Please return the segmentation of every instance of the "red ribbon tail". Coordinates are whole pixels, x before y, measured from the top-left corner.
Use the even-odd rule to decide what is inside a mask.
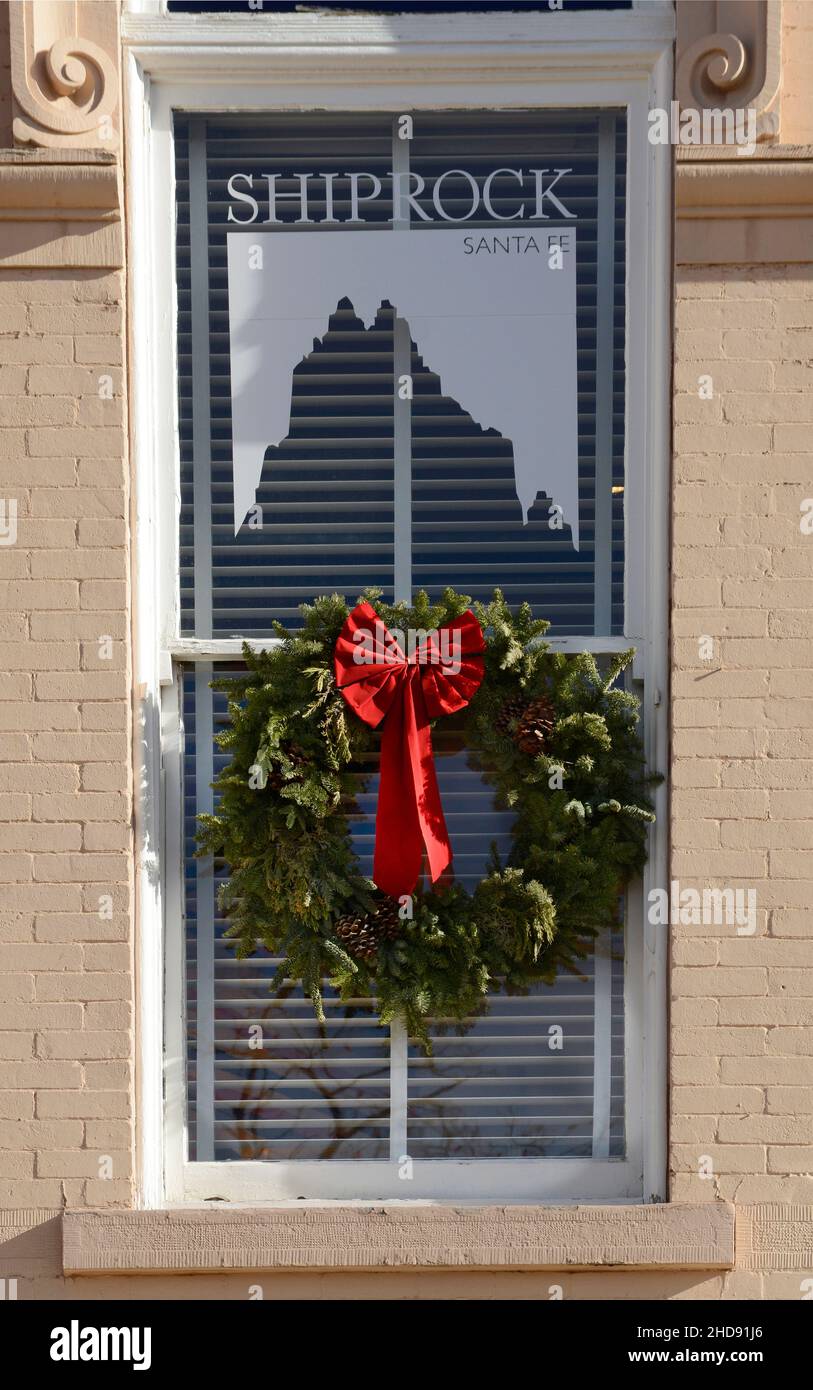
[[[415,769],[415,782],[418,799],[418,812],[431,883],[436,883],[452,861],[452,851],[442,806],[431,741],[431,731],[428,720],[420,734],[419,768]]]
[[[336,684],[357,716],[373,728],[383,724],[373,875],[377,887],[394,898],[412,894],[419,879],[425,849],[431,882],[436,882],[450,865],[452,855],[432,752],[430,719],[456,713],[467,705],[483,680],[485,640],[477,617],[469,610],[425,639],[414,659],[406,657],[371,605],[364,602],[349,614],[333,650]],[[447,646],[453,645],[453,654],[447,657]]]
[[[380,890],[395,898],[412,894],[419,879],[425,845],[431,881],[435,882],[448,866],[452,856],[433,759],[430,728],[420,683],[410,672],[385,723],[382,741],[373,878]]]

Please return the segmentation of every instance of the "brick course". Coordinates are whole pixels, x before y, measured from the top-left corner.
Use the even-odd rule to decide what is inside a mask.
[[[17,544],[0,549],[0,666],[6,674],[0,687],[0,816],[5,820],[0,857],[0,995],[4,1000],[0,1056],[0,1178],[15,1179],[14,1203],[126,1205],[132,1199],[131,864],[132,779],[130,770],[128,478],[126,462],[122,358],[123,275],[98,271],[0,271],[0,364],[0,416],[0,496],[17,501]],[[100,1087],[92,1067],[115,1058],[120,1069]],[[120,897],[114,917],[99,913],[99,896],[109,892]],[[112,1158],[112,1179],[99,1178],[102,1155]],[[102,637],[112,637],[110,660],[98,646]]]
[[[812,659],[813,539],[800,529],[800,506],[811,493],[810,440],[813,415],[809,362],[813,344],[813,284],[809,267],[734,266],[721,269],[679,268],[676,288],[675,431],[673,506],[673,745],[671,817],[672,873],[685,886],[745,887],[757,891],[757,926],[754,935],[738,935],[734,926],[673,926],[672,956],[673,1026],[671,1034],[671,1193],[681,1200],[813,1201],[810,1137],[813,1132],[813,1093],[809,1087],[813,988],[811,948],[813,734]],[[682,1016],[688,999],[707,1009],[703,1024]],[[697,642],[703,634],[715,639],[712,659],[702,660]],[[713,400],[698,396],[700,375],[712,377]],[[712,1176],[700,1176],[702,1154],[711,1159]]]

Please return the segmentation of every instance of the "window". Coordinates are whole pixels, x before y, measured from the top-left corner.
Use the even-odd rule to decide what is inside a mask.
[[[179,406],[181,459],[180,574],[181,631],[195,639],[268,639],[274,617],[296,626],[299,603],[339,590],[352,601],[366,585],[379,584],[387,597],[451,585],[485,600],[496,586],[551,618],[555,635],[609,639],[623,631],[626,114],[608,111],[420,114],[407,142],[390,116],[177,117],[175,128],[177,205]],[[228,866],[194,858],[195,816],[212,805],[210,782],[223,756],[213,744],[226,702],[208,687],[214,668],[209,660],[179,670],[184,776],[184,891],[189,1160],[347,1165],[376,1164],[360,1178],[373,1197],[392,1188],[391,1164],[469,1160],[620,1159],[625,1155],[623,930],[599,946],[581,973],[517,996],[494,995],[464,1035],[437,1021],[432,1055],[379,1027],[367,1000],[348,1007],[329,997],[327,1025],[320,1026],[298,987],[268,995],[276,962],[261,946],[253,959],[237,961],[216,908],[216,888]],[[573,463],[578,502],[566,521],[551,491],[520,500],[513,439],[483,426],[447,392],[419,338],[386,299],[366,325],[350,298],[336,291],[312,346],[293,367],[285,437],[255,451],[262,466],[252,492],[237,472],[249,381],[236,381],[235,265],[275,236],[285,264],[285,236],[304,227],[324,259],[352,228],[380,239],[407,225],[428,275],[435,255],[431,238],[458,226],[490,302],[494,258],[552,257],[553,247],[572,260],[573,361],[565,364],[577,380]],[[459,878],[470,887],[484,871],[491,843],[508,844],[511,814],[494,810],[489,789],[453,727],[436,732],[435,745]],[[371,869],[375,794],[360,795],[353,833],[361,862]],[[404,420],[396,387],[404,371],[412,377],[414,398]],[[416,191],[405,210],[397,208],[398,168]],[[272,389],[269,362],[254,356],[264,398]],[[567,320],[550,337],[555,352],[568,354]],[[506,370],[528,374],[520,349]],[[454,1191],[454,1174],[439,1173],[440,1189]],[[488,334],[486,316],[472,329]]]
[[[498,584],[552,620],[551,637],[565,648],[611,652],[634,642],[652,760],[663,729],[662,575],[647,559],[662,533],[660,484],[649,473],[664,457],[665,412],[658,374],[666,340],[652,310],[664,283],[666,182],[644,132],[653,90],[669,90],[666,69],[650,87],[652,54],[609,34],[634,77],[592,82],[587,59],[566,84],[544,69],[549,35],[590,38],[588,15],[530,20],[522,72],[476,72],[476,16],[455,84],[402,73],[376,54],[383,40],[377,20],[363,68],[370,92],[337,62],[330,85],[299,83],[315,56],[285,49],[279,89],[266,81],[267,56],[280,65],[281,16],[249,60],[244,47],[208,58],[154,40],[165,21],[134,21],[128,43],[150,77],[150,133],[130,157],[130,203],[151,253],[131,247],[135,268],[136,438],[142,507],[140,538],[141,614],[157,609],[161,662],[151,666],[148,624],[138,665],[161,698],[163,797],[147,794],[142,880],[143,1129],[160,1136],[149,1077],[164,1067],[167,1195],[170,1199],[451,1198],[492,1200],[637,1199],[659,1191],[662,981],[638,889],[630,893],[624,926],[585,966],[583,974],[519,997],[497,995],[462,1037],[436,1021],[434,1058],[427,1061],[401,1032],[381,1030],[368,1007],[330,1007],[322,1030],[296,990],[268,993],[273,963],[262,952],[236,966],[215,907],[222,866],[193,857],[195,816],[209,804],[223,704],[208,681],[239,664],[242,638],[268,642],[272,616],[295,625],[300,601],[337,588],[351,600],[369,582],[391,595],[449,584],[483,598]],[[535,457],[518,486],[521,420],[489,419],[455,382],[437,341],[386,292],[370,308],[339,292],[283,379],[253,381],[236,359],[228,310],[240,293],[234,267],[253,245],[275,260],[286,238],[341,265],[343,238],[364,236],[372,248],[397,233],[421,245],[409,254],[430,264],[445,237],[471,237],[480,276],[534,240],[545,263],[557,244],[564,259],[561,351],[537,386],[543,404],[557,382],[573,393],[572,463],[565,447]],[[478,878],[491,840],[510,833],[451,720],[435,737],[441,789],[460,876]],[[520,357],[502,354],[497,323],[477,339],[517,403],[530,402]],[[165,1060],[154,1050],[156,905],[166,937]],[[375,788],[359,799],[354,831],[360,860],[371,863]],[[252,409],[277,412],[282,388],[289,390],[284,427],[252,432]],[[151,706],[145,706],[145,784],[156,786]],[[145,1137],[146,1200],[160,1199],[160,1179]],[[395,382],[408,373],[415,389],[407,413],[394,404]],[[407,148],[397,134],[401,114],[414,117]],[[131,100],[143,99],[139,68],[130,68]],[[644,1107],[655,1131],[649,1159],[644,1144]],[[323,42],[296,20],[297,44]],[[261,1023],[263,1047],[249,1047],[249,1027]],[[554,1027],[563,1026],[564,1047],[550,1046]]]

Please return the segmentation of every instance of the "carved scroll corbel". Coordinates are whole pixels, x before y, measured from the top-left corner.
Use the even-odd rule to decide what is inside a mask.
[[[749,61],[745,46],[736,35],[716,33],[696,40],[679,58],[675,79],[676,94],[682,108],[694,107],[701,110],[718,102],[721,94],[728,92],[740,85],[748,71]]]
[[[779,105],[781,38],[781,11],[779,0],[677,0],[678,33],[675,94],[682,110],[710,111],[724,107],[737,111],[753,110],[756,122],[756,136],[759,141],[774,139],[779,136]]]
[[[15,142],[49,148],[102,149],[113,153],[118,147],[117,115],[119,95],[118,70],[113,54],[117,52],[117,8],[114,0],[59,5],[52,0],[12,0],[9,11],[14,111],[13,130]],[[65,29],[85,20],[94,24],[103,43],[76,33],[65,33]]]

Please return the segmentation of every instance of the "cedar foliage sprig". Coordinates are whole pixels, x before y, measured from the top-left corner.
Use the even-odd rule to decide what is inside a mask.
[[[527,603],[512,611],[499,589],[487,605],[447,589],[437,603],[421,591],[412,605],[383,603],[379,589],[363,593],[389,629],[433,630],[472,607],[486,634],[485,678],[466,711],[466,742],[493,788],[496,806],[514,813],[512,848],[504,865],[493,850],[490,870],[470,894],[457,884],[415,894],[412,917],[394,941],[383,941],[373,961],[353,958],[335,936],[335,924],[344,914],[375,912],[377,889],[358,869],[347,818],[359,790],[360,765],[374,752],[377,735],[351,713],[333,678],[333,649],[350,608],[338,594],[302,606],[303,628],[293,633],[275,623],[279,646],[259,652],[244,645],[245,672],[212,683],[228,695],[229,723],[217,740],[231,758],[215,782],[217,812],[200,817],[199,852],[224,858],[230,874],[219,900],[241,958],[263,945],[282,961],[275,980],[299,979],[322,1020],[322,988],[327,979],[343,999],[374,996],[382,1024],[399,1017],[428,1048],[427,1019],[441,1016],[462,1021],[481,1009],[485,994],[498,988],[521,989],[537,980],[552,983],[560,969],[577,969],[597,933],[618,924],[620,892],[645,863],[648,825],[654,818],[650,789],[657,778],[647,775],[638,729],[638,700],[616,683],[634,652],[619,654],[603,675],[593,655],[556,652],[544,640],[549,623],[534,617]],[[541,752],[531,757],[500,726],[499,713],[515,698],[550,700],[557,718]]]

